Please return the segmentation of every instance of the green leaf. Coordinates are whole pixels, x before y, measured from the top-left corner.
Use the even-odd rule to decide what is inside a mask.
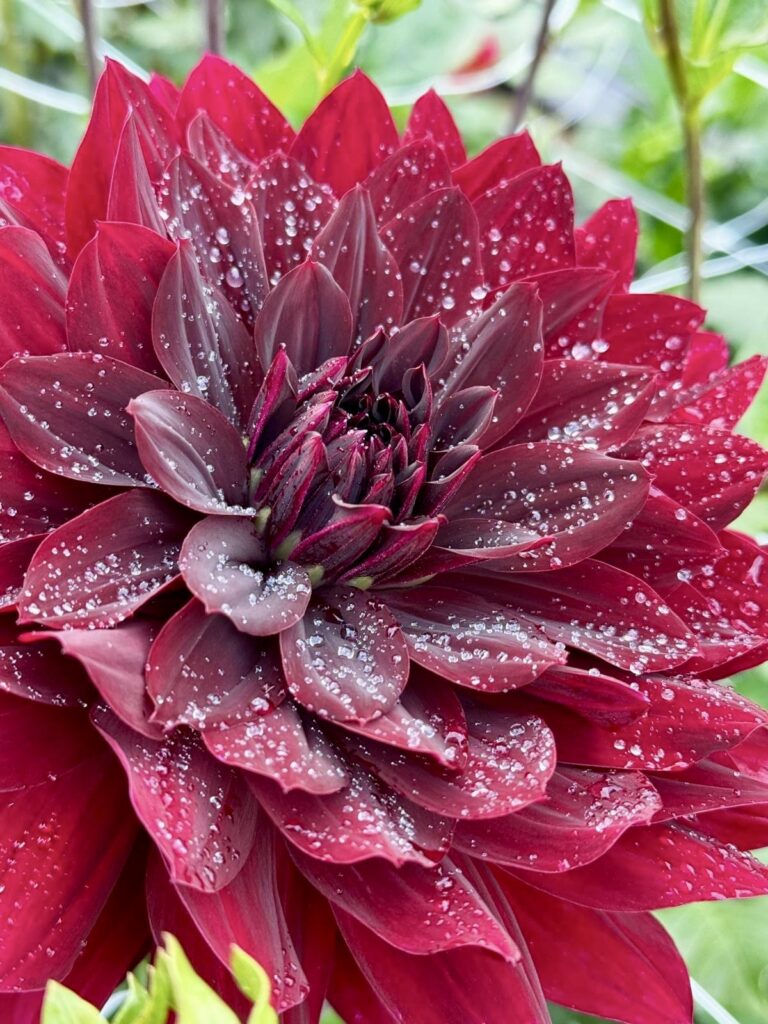
[[[164,934],[165,949],[158,950],[157,963],[164,965],[169,977],[172,996],[172,1005],[176,1012],[178,1024],[240,1024],[238,1017],[195,972],[177,940],[171,934]]]
[[[230,959],[230,966],[239,988],[254,1005],[248,1019],[248,1024],[277,1024],[278,1020],[277,1016],[270,1004],[270,982],[266,973],[259,963],[237,946],[233,946]]]
[[[418,8],[421,4],[421,0],[356,0],[357,5],[364,11],[371,22],[383,24],[391,22]]]
[[[170,1007],[170,981],[167,970],[163,964],[148,967],[149,991],[145,988],[133,974],[129,974],[127,980],[128,993],[125,1001],[113,1019],[112,1024],[165,1024]]]
[[[41,1024],[104,1024],[104,1019],[96,1009],[73,992],[56,982],[50,981],[46,987],[44,1003],[41,1018]]]

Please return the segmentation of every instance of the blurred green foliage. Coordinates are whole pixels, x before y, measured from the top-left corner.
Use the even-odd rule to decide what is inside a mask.
[[[405,118],[409,104],[432,84],[447,97],[472,152],[509,130],[516,88],[522,83],[541,12],[540,0],[362,0],[229,0],[227,7],[227,55],[249,71],[297,124],[354,59],[383,87],[399,118]],[[536,81],[527,121],[545,160],[562,159],[573,182],[578,212],[582,217],[613,195],[632,195],[640,209],[642,225],[638,269],[648,290],[677,289],[683,286],[684,172],[678,111],[662,59],[657,0],[557,0],[551,19],[549,44]],[[711,327],[727,334],[737,359],[768,350],[768,82],[768,7],[763,0],[675,0],[687,83],[702,120],[707,201],[703,295]],[[70,160],[85,123],[88,87],[75,5],[67,0],[0,0],[0,139]],[[768,1021],[768,899],[677,909],[662,915],[690,964],[693,977],[742,1024]],[[101,0],[98,9],[99,28],[113,55],[181,81],[204,49],[203,20],[200,0]],[[741,428],[768,446],[768,389],[764,389]],[[768,493],[764,492],[737,525],[768,541]],[[754,699],[768,705],[768,670],[742,675],[736,685]],[[578,1024],[594,1019],[554,1008],[554,1024]],[[696,1022],[712,1024],[716,1019],[699,1006]]]

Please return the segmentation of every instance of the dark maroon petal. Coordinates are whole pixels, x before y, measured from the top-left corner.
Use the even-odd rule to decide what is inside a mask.
[[[152,479],[168,494],[184,505],[199,512],[243,515],[246,511],[248,469],[242,436],[220,412],[202,399],[195,396],[168,390],[142,394],[128,403],[128,412],[134,419],[136,444],[143,466]]]
[[[498,547],[496,522],[500,520],[550,540],[549,544],[513,556],[505,561],[508,568],[540,570],[566,566],[583,560],[607,545],[631,522],[644,505],[648,492],[648,476],[638,462],[620,460],[553,442],[538,442],[508,447],[486,455],[477,462],[446,510],[450,520],[470,519],[487,522],[488,539],[480,532],[462,547]]]
[[[336,205],[335,198],[327,185],[320,185],[313,181],[297,161],[279,152],[259,163],[248,185],[259,224],[270,281],[274,284],[285,274],[304,260],[313,240],[331,215]]]
[[[255,398],[258,382],[255,348],[249,333],[219,288],[202,280],[191,246],[182,241],[177,253],[170,261],[159,285],[152,315],[152,337],[157,358],[170,379],[179,390],[205,399],[237,426],[245,426]]]
[[[350,865],[324,863],[292,849],[291,855],[304,875],[328,900],[355,918],[392,946],[409,953],[425,955],[466,946],[476,946],[493,951],[509,962],[516,962],[519,952],[514,942],[470,880],[450,858],[445,858],[440,864],[427,868],[411,863],[397,868],[382,859],[373,859]]]
[[[14,356],[25,354],[46,354],[63,351],[66,347],[64,304],[66,280],[62,272],[54,263],[42,239],[34,232],[24,227],[0,226],[0,297],[3,313],[0,323],[0,360],[4,361]]]
[[[5,364],[0,372],[0,413],[17,447],[40,468],[71,479],[106,485],[147,486],[146,472],[133,443],[132,421],[126,410],[129,401],[142,393],[166,387],[165,383],[158,378],[126,363],[93,353],[61,353],[52,356],[18,357]]]
[[[391,710],[405,687],[408,678],[409,660],[405,642],[395,621],[385,606],[372,596],[352,588],[324,589],[314,596],[303,618],[280,634],[280,646],[286,683],[293,696],[305,707],[321,717],[337,721],[369,721]]]
[[[458,188],[436,191],[413,203],[398,214],[381,229],[381,235],[397,261],[403,279],[404,315],[405,321],[438,313],[446,325],[453,325],[473,310],[483,295],[477,222],[472,206]]]
[[[625,682],[603,673],[594,668],[587,670],[568,665],[557,665],[549,668],[527,688],[526,695],[532,695],[541,700],[563,706],[580,717],[603,726],[627,725],[646,713],[650,703],[648,697]]]
[[[79,513],[102,497],[104,492],[97,486],[82,484],[47,473],[40,469],[18,452],[0,452],[0,483],[3,497],[0,503],[0,539],[4,543],[47,533]]]
[[[425,755],[447,768],[462,769],[467,760],[467,724],[463,708],[452,687],[428,673],[412,668],[408,685],[390,711],[368,722],[344,722],[344,729],[383,744],[413,753]]]
[[[581,444],[592,450],[606,450],[619,447],[633,436],[647,412],[655,392],[655,373],[641,369],[603,363],[565,359],[544,361],[540,386],[522,421],[518,423],[509,440],[514,442],[547,440]]]
[[[82,944],[96,922],[123,867],[136,836],[136,824],[127,801],[119,769],[98,744],[93,746],[91,756],[59,777],[35,787],[33,799],[28,789],[3,796],[0,835],[0,860],[3,865],[3,890],[0,896],[0,910],[13,927],[4,927],[0,941],[0,979],[4,990],[28,990],[44,987],[50,978],[64,978],[71,970]]]
[[[237,66],[214,54],[206,54],[187,78],[178,101],[177,117],[180,124],[186,127],[200,110],[204,110],[242,152],[255,161],[281,149],[286,149],[292,142],[294,134],[288,123],[263,92]]]
[[[349,779],[343,762],[335,752],[333,745],[310,717],[304,719],[294,702],[287,700],[277,706],[272,706],[247,722],[240,724],[222,723],[221,727],[208,729],[203,734],[203,739],[210,752],[219,760],[229,765],[264,777],[277,783],[283,792],[300,791],[321,796],[336,793],[347,785]]]
[[[97,222],[105,218],[115,156],[128,114],[132,113],[151,182],[158,183],[176,148],[176,128],[166,108],[156,98],[146,83],[115,61],[108,60],[105,72],[100,78],[95,97],[92,115],[73,162],[68,181],[66,201],[66,218],[67,234],[71,255],[75,256],[86,242],[93,236]]]
[[[233,880],[215,892],[201,891],[185,885],[177,885],[177,892],[196,926],[214,953],[225,966],[229,964],[233,943],[257,960],[267,973],[272,986],[272,1001],[279,1012],[303,1000],[308,992],[308,984],[292,941],[280,897],[282,862],[287,855],[283,844],[263,814],[256,827],[252,850],[241,870]]]
[[[260,308],[269,290],[264,254],[255,211],[243,190],[231,188],[190,156],[183,155],[174,159],[167,171],[167,181],[160,198],[168,217],[168,231],[176,240],[189,239],[202,275],[209,283],[222,291],[232,306],[249,322]]]
[[[333,512],[326,526],[302,540],[293,551],[291,557],[303,565],[312,567],[317,566],[323,570],[323,579],[328,580],[337,571],[357,564],[359,559],[370,547],[391,515],[389,509],[384,506],[373,504],[348,504],[334,496],[332,504]]]
[[[490,189],[541,165],[541,161],[530,135],[526,131],[496,141],[462,166],[452,172],[456,184],[460,186],[469,199],[474,201]]]
[[[768,714],[728,687],[699,680],[673,677],[637,680],[634,684],[640,693],[650,701],[645,715],[626,725],[612,725],[586,721],[565,708],[551,708],[544,712],[556,738],[559,756],[566,762],[626,769],[663,770],[682,768],[716,751],[739,743],[768,720]]]
[[[493,692],[503,691],[528,684],[547,668],[564,660],[562,654],[542,637],[539,631],[524,624],[501,605],[475,595],[469,588],[460,590],[451,587],[423,585],[417,588],[387,591],[385,600],[402,627],[412,659],[426,668],[462,686]]]
[[[235,725],[269,712],[273,702],[278,704],[285,694],[277,649],[241,632],[224,616],[207,614],[201,603],[193,598],[168,620],[145,653],[147,692],[154,703],[153,721],[167,730],[184,724],[201,731],[224,724]]]
[[[341,196],[364,178],[399,146],[398,135],[385,99],[370,79],[358,70],[334,89],[310,115],[300,131],[290,151],[290,155],[305,166],[310,175],[317,181],[329,184],[337,196]]]
[[[484,568],[485,584],[477,577],[472,585],[482,593],[489,588],[497,600],[507,603],[526,621],[541,627],[551,641],[566,644],[598,656],[609,663],[634,673],[668,669],[681,664],[696,651],[692,634],[653,589],[630,574],[598,561],[587,559],[567,569],[542,573],[505,576],[501,573],[490,574]]]
[[[141,225],[165,239],[165,227],[140,142],[140,131],[135,114],[129,114],[118,145],[112,172],[107,205],[107,221]],[[103,230],[105,224],[98,225]]]
[[[605,360],[610,362],[655,367],[668,374],[682,365],[687,340],[704,319],[704,310],[692,302],[672,295],[641,294],[616,295],[611,296],[606,305],[602,326],[600,351]]]
[[[352,316],[347,298],[328,270],[322,265],[311,260],[306,261],[283,277],[268,296],[257,318],[254,330],[256,348],[262,367],[270,366],[279,348],[283,348],[300,378],[334,357],[348,355],[352,338]]]
[[[179,560],[181,572],[189,588],[210,613],[220,612],[228,617],[240,631],[253,636],[267,636],[280,632],[300,620],[308,605],[311,593],[309,578],[303,568],[290,563],[281,563],[271,569],[265,568],[265,551],[249,520],[211,516],[203,520],[192,529],[183,546]]]
[[[412,203],[431,192],[452,186],[451,173],[445,154],[431,137],[423,137],[401,147],[374,170],[363,183],[370,196],[379,227],[391,219]]]
[[[483,265],[487,281],[494,288],[531,275],[574,265],[575,259],[573,232],[573,198],[570,185],[559,164],[534,168],[508,180],[504,180],[476,200],[474,205],[479,225]]]
[[[60,645],[62,652],[80,662],[99,693],[113,711],[129,726],[146,737],[160,738],[161,730],[149,721],[150,706],[145,687],[144,671],[152,640],[157,631],[151,621],[135,620],[108,631],[89,629],[68,629],[28,635],[40,640],[55,639]]]
[[[403,138],[403,144],[425,137],[431,137],[445,153],[451,167],[456,167],[466,162],[466,151],[461,136],[448,107],[432,88],[416,101],[412,108]]]
[[[127,773],[130,795],[134,809],[164,856],[173,880],[207,892],[215,891],[230,883],[243,866],[253,844],[256,824],[256,808],[239,776],[210,756],[194,734],[178,730],[159,742],[140,735],[120,721],[106,707],[97,707],[92,713],[94,723],[113,749]]]
[[[543,720],[535,716],[515,713],[498,708],[477,706],[466,709],[468,754],[466,762],[459,771],[445,769],[422,757],[400,753],[363,741],[353,741],[360,755],[390,787],[433,812],[457,819],[491,819],[505,816],[542,798],[555,766],[555,745],[553,737]]]
[[[8,146],[0,146],[0,221],[30,228],[43,238],[54,261],[64,268],[67,264],[64,236],[64,197],[69,169],[49,157],[29,150]]]
[[[693,1011],[688,970],[665,929],[648,913],[612,913],[584,908],[537,891],[507,876],[500,883],[512,906],[529,948],[546,996],[557,1003],[585,1012],[604,1015],[633,1024],[691,1024]]]
[[[96,353],[116,358],[153,374],[160,370],[151,342],[152,307],[159,284],[174,248],[170,242],[139,224],[100,224],[95,236],[82,250],[75,262],[67,294],[67,337],[70,350]]]
[[[333,973],[330,980],[327,994],[329,1002],[337,1014],[344,1020],[355,1020],[355,1015],[368,1024],[394,1024],[395,1018],[387,1011],[358,968],[345,944],[338,937],[333,962]],[[13,1019],[8,1024],[37,1024],[37,1020],[19,1020]],[[297,1024],[306,1024],[303,1020]]]
[[[543,359],[541,328],[542,307],[534,286],[519,284],[508,288],[492,306],[475,319],[456,324],[451,334],[452,351],[447,364],[440,368],[440,376],[445,382],[437,394],[438,407],[447,398],[466,388],[482,385],[489,386],[498,392],[494,418],[481,435],[481,447],[490,447],[506,436],[525,412],[538,389]]]
[[[16,602],[21,590],[25,573],[32,555],[45,534],[41,533],[6,543],[0,544],[0,611],[12,608]]]
[[[342,575],[341,582],[355,581],[356,585],[379,582],[396,574],[401,570],[414,564],[419,557],[431,547],[441,522],[439,518],[427,519],[421,521],[391,525],[385,522],[382,526],[377,546],[361,561],[356,563]]]
[[[428,374],[433,378],[446,361],[449,350],[449,334],[437,315],[414,319],[391,335],[374,360],[373,371],[374,386],[379,390],[395,392],[401,388],[403,380],[408,370],[423,364]]]
[[[604,348],[600,338],[604,309],[614,281],[614,275],[607,271],[582,267],[569,267],[535,274],[527,279],[537,286],[543,306],[543,330],[546,357],[554,359],[564,356],[579,360],[592,359]]]
[[[602,206],[575,232],[576,246],[576,258],[579,265],[596,267],[614,272],[616,276],[616,289],[624,292],[628,291],[634,274],[638,232],[637,216],[631,199],[610,200]]]
[[[271,543],[276,546],[288,539],[292,529],[302,510],[304,500],[315,481],[316,475],[325,464],[325,447],[319,434],[309,431],[299,445],[270,475],[269,485],[259,496],[260,503],[269,510],[268,530]]]
[[[592,864],[563,873],[546,875],[526,872],[524,878],[530,885],[583,906],[631,913],[703,901],[768,894],[768,869],[750,856],[677,823],[653,825],[630,829],[607,853]]]
[[[765,357],[755,356],[717,374],[704,383],[677,394],[674,410],[664,417],[667,422],[701,424],[716,429],[733,430],[753,402],[765,378],[768,361]]]
[[[348,297],[353,319],[353,338],[358,341],[366,340],[381,326],[390,329],[401,321],[403,309],[402,286],[396,260],[379,238],[371,199],[366,190],[358,186],[344,196],[332,216],[314,241],[311,250],[312,256],[328,269],[337,283]]]
[[[629,827],[649,823],[662,804],[655,789],[642,773],[608,773],[564,766],[558,768],[548,781],[545,799],[530,804],[512,814],[487,821],[463,821],[458,824],[454,842],[458,848],[469,854],[487,859],[498,864],[541,872],[562,872],[592,862],[605,853]]]
[[[342,791],[320,796],[296,789],[284,794],[277,784],[253,774],[248,776],[248,782],[263,807],[286,838],[303,852],[320,860],[343,864],[349,864],[379,856],[397,866],[411,861],[429,867],[446,853],[450,845],[451,823],[387,789],[364,768],[351,763],[346,766],[349,773],[349,783]]]
[[[99,748],[86,714],[82,708],[66,709],[0,692],[0,792],[4,794],[26,790],[51,781],[71,770],[94,754]]]
[[[674,426],[646,427],[623,447],[621,454],[626,457],[639,459],[653,476],[655,485],[715,529],[721,529],[738,516],[748,505],[768,472],[768,454],[759,444],[744,437],[699,426]]]
[[[349,915],[337,908],[335,914],[344,939],[364,976],[390,1016],[373,1020],[378,1024],[393,1021],[417,1021],[421,1024],[445,1024],[449,1021],[481,1020],[485,1024],[509,1024],[511,1011],[516,1024],[549,1024],[551,1019],[534,972],[524,961],[510,964],[488,950],[470,947],[422,956],[405,953],[381,939]]]
[[[751,746],[759,751],[760,756],[764,755],[762,739],[755,744],[752,737],[759,735],[759,730],[731,751],[719,752],[678,772],[654,773],[650,778],[664,805],[653,818],[658,822],[710,811],[749,805],[768,804],[768,778],[752,778],[749,773],[740,769],[739,748]],[[758,771],[757,776],[765,774]]]
[[[20,619],[24,622],[40,622],[48,626],[100,628],[113,626],[127,618],[175,578],[178,572],[177,560],[182,541],[190,526],[189,514],[159,494],[142,489],[122,493],[90,509],[46,537],[35,553],[25,579],[25,587],[19,602]]]
[[[47,634],[23,634],[16,624],[14,614],[6,613],[0,616],[0,691],[60,708],[67,707],[84,707],[93,698],[93,690],[86,675],[50,645],[38,646],[32,641],[47,637]]]

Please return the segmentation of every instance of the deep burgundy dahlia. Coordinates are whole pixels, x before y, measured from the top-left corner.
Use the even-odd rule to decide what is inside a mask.
[[[2,758],[0,996],[3,1021],[32,1022],[51,976],[102,1000],[163,929],[176,933],[203,975],[234,1001],[224,964],[234,941],[267,966],[285,1024],[313,1024],[326,996],[350,1024],[535,1024],[548,1020],[545,998],[633,1024],[682,1024],[692,1019],[687,971],[649,909],[693,901],[768,892],[768,871],[743,851],[768,843],[768,714],[717,681],[768,656],[766,551],[727,526],[749,502],[768,468],[766,452],[734,431],[766,368],[759,358],[730,369],[723,338],[701,330],[703,310],[675,296],[629,294],[637,228],[631,204],[614,200],[576,229],[570,187],[559,166],[543,166],[527,134],[501,140],[469,162],[448,111],[433,93],[421,98],[401,139],[379,92],[358,73],[323,101],[298,134],[236,67],[207,57],[179,93],[161,79],[147,86],[113,63],[102,78],[87,132],[70,171],[37,154],[5,148],[0,156],[0,413],[3,417],[0,524]]]

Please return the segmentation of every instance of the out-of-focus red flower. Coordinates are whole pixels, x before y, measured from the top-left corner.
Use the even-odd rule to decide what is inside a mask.
[[[0,963],[4,1020],[33,1021],[45,981],[53,976],[102,1000],[163,929],[178,935],[199,970],[234,1001],[225,966],[234,941],[267,966],[285,1023],[316,1022],[326,995],[351,1024],[523,1024],[548,1020],[545,998],[633,1024],[691,1021],[689,982],[680,958],[649,910],[678,903],[768,892],[768,871],[742,851],[768,843],[767,713],[717,681],[768,653],[766,552],[726,526],[746,507],[768,468],[766,452],[732,430],[760,384],[764,360],[729,368],[723,340],[701,330],[704,311],[679,297],[630,293],[637,227],[631,203],[613,200],[576,228],[570,186],[559,166],[543,166],[527,134],[499,141],[470,161],[443,102],[426,94],[400,139],[380,92],[360,73],[328,95],[297,134],[239,69],[208,56],[176,96],[166,81],[146,85],[112,63],[101,80],[89,129],[69,171],[34,153],[3,149],[0,249],[2,484],[0,565],[3,795]]]

